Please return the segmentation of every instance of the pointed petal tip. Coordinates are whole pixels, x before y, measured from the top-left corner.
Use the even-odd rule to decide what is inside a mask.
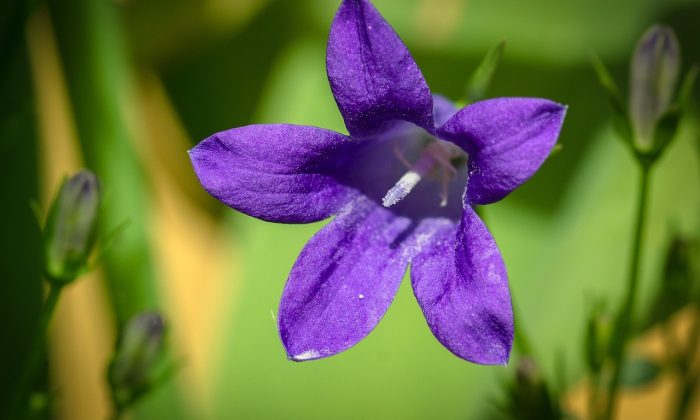
[[[493,365],[497,365],[501,366],[506,367],[509,365],[511,353],[511,349],[507,349],[506,353],[501,354],[496,363],[493,363]]]
[[[561,133],[569,106],[547,99],[521,97],[489,99],[475,103],[461,110],[438,130],[438,135],[442,138],[456,143],[470,154],[469,166],[470,170],[467,188],[466,201],[470,204],[486,205],[501,200],[533,176],[549,156]]]
[[[489,351],[488,352],[476,355],[472,354],[468,355],[456,355],[459,357],[469,362],[486,366],[508,366],[510,360],[511,350],[511,346],[505,347],[499,344]]]
[[[545,105],[542,109],[543,112],[552,114],[556,114],[562,118],[565,116],[569,109],[569,105],[560,103],[552,100],[547,99],[531,98],[522,98],[525,99],[534,100],[538,100],[542,101]]]
[[[568,112],[569,110],[569,105],[567,104],[556,103],[560,109],[559,111],[562,115],[562,119]]]

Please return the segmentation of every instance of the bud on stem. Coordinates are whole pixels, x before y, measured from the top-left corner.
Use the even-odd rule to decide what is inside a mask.
[[[115,404],[119,408],[126,407],[149,391],[158,381],[158,367],[163,364],[165,324],[160,314],[156,312],[144,312],[130,319],[121,334],[114,357],[109,367],[109,378]]]
[[[630,94],[630,115],[634,131],[636,145],[643,150],[649,150],[653,147],[656,128],[659,121],[670,108],[679,75],[680,65],[680,48],[676,37],[672,29],[663,25],[654,25],[646,32],[637,45],[631,65]]]
[[[60,283],[69,283],[79,276],[86,268],[89,256],[96,240],[97,232],[97,219],[100,202],[99,184],[95,175],[89,171],[83,170],[63,183],[58,194],[51,207],[44,230],[44,244],[45,274],[52,281]]]

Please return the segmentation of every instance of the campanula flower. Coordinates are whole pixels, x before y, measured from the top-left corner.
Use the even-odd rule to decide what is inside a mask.
[[[327,69],[330,85],[349,135],[313,127],[290,125],[253,125],[224,131],[207,138],[189,152],[201,184],[210,194],[234,209],[266,221],[284,223],[309,223],[336,216],[305,245],[291,271],[280,302],[278,324],[280,336],[290,359],[300,361],[328,357],[352,347],[373,330],[393,300],[409,263],[413,291],[435,337],[456,356],[480,364],[504,364],[508,360],[513,338],[513,315],[505,266],[494,239],[471,206],[493,203],[505,197],[534,173],[546,159],[557,140],[566,108],[544,99],[504,98],[478,102],[460,110],[443,97],[433,96],[421,72],[403,42],[368,0],[343,0],[332,25],[327,46]]]

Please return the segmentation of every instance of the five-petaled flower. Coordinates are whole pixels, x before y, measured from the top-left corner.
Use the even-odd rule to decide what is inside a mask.
[[[350,136],[315,127],[288,125],[256,125],[230,129],[207,138],[189,152],[201,184],[209,193],[232,208],[265,221],[288,223],[309,223],[336,216],[306,244],[291,271],[279,307],[278,328],[290,360],[302,361],[335,355],[356,344],[374,329],[394,298],[408,264],[414,293],[434,336],[454,354],[469,361],[484,364],[506,364],[513,341],[513,314],[505,266],[494,240],[471,206],[498,202],[534,174],[548,156],[559,135],[566,108],[548,100],[529,98],[503,98],[477,102],[458,111],[445,97],[433,96],[418,66],[396,33],[368,0],[343,0],[332,25],[327,46],[327,69],[330,86]]]

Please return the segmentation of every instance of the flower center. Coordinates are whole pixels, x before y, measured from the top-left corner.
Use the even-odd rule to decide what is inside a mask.
[[[426,175],[438,178],[442,188],[440,194],[441,201],[439,206],[444,207],[448,204],[449,183],[457,174],[457,166],[466,161],[466,153],[454,144],[437,139],[431,138],[421,152],[415,163],[410,163],[399,149],[395,149],[396,157],[409,169],[387,193],[383,199],[383,205],[388,208],[396,204],[406,197]]]

